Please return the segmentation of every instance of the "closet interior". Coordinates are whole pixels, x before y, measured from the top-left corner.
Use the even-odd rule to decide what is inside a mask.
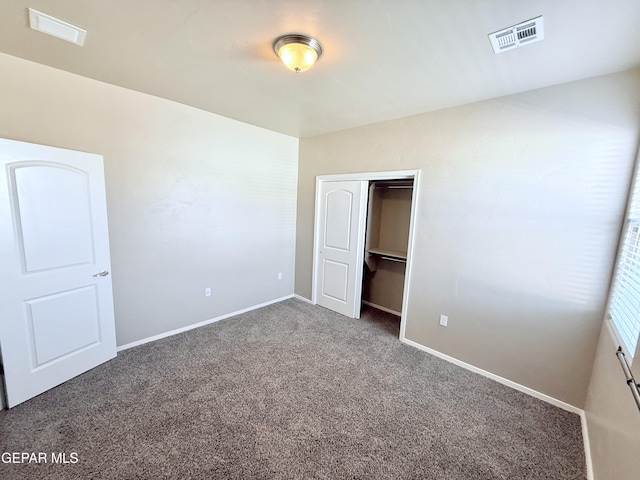
[[[369,183],[369,188],[365,245],[362,303],[400,316],[402,311],[403,296],[413,193],[413,180],[390,180],[388,181],[373,181]]]

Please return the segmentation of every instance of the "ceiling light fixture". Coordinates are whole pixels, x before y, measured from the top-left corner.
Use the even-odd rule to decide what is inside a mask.
[[[322,48],[318,40],[303,34],[288,34],[276,38],[273,44],[274,51],[288,68],[296,72],[301,72],[307,70],[312,67],[317,60],[322,54]]]

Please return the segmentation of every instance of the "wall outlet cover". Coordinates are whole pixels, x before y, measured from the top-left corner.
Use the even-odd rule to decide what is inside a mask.
[[[446,327],[448,323],[448,316],[444,315],[440,315],[440,322],[439,322],[441,326],[445,326]]]

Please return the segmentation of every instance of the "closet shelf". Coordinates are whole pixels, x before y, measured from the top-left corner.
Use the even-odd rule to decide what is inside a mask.
[[[407,253],[401,251],[389,250],[381,248],[369,248],[366,252],[370,254],[382,257],[388,257],[399,260],[406,261],[407,257]]]

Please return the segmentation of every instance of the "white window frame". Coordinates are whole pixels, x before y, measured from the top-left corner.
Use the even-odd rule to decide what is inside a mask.
[[[607,307],[607,318],[610,328],[630,363],[632,363],[638,347],[640,336],[640,180],[637,162],[629,191],[628,201],[613,275]]]

